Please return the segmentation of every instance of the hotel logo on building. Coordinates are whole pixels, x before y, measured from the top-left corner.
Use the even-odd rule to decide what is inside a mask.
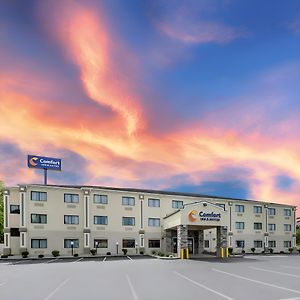
[[[220,221],[221,217],[221,213],[219,213],[209,212],[209,213],[201,211],[199,213],[195,210],[193,210],[188,213],[188,217],[191,222],[194,222],[198,220],[203,221]]]

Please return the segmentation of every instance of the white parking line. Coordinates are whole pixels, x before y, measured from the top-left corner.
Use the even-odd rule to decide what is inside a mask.
[[[76,263],[84,259],[83,258],[82,256],[81,258],[80,258],[77,260],[72,263]]]
[[[7,282],[2,282],[1,284],[0,282],[0,287],[5,285],[6,283]]]
[[[300,267],[296,267],[290,266],[280,265],[280,267],[288,268],[291,269],[300,270]]]
[[[12,262],[10,263],[14,265],[20,263],[24,262],[24,260],[19,260],[21,261]]]
[[[299,294],[300,294],[300,291],[291,289],[284,287],[283,287],[276,285],[271,284],[266,282],[260,281],[245,277],[231,273],[230,273],[216,269],[212,269],[212,271],[213,271],[228,275],[229,276],[245,280],[259,284],[275,288],[292,292]]]
[[[127,257],[128,259],[132,261],[132,258],[128,256]]]
[[[132,295],[134,300],[138,300],[139,299],[134,288],[130,279],[128,275],[126,273],[126,278],[130,288]]]
[[[194,284],[213,293],[219,295],[219,296],[229,300],[234,300],[234,299],[223,294],[206,286],[195,281],[187,277],[182,274],[175,271],[174,272],[175,274]]]
[[[296,275],[288,273],[276,271],[266,269],[254,267],[249,266],[251,267],[248,268],[260,271],[261,271],[277,274],[287,276],[298,278],[300,278],[300,275]]]
[[[44,299],[44,300],[48,300],[60,289],[71,279],[69,278],[68,278],[65,280],[58,286],[45,298]]]
[[[104,257],[103,262],[105,262],[107,258],[108,257]]]
[[[53,259],[44,263],[47,263],[45,264],[50,263],[58,260],[60,259],[57,258]]]
[[[300,298],[298,297],[296,298],[291,298],[279,299],[280,300],[300,300]]]

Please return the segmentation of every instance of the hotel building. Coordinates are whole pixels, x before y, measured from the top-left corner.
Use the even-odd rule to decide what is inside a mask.
[[[188,248],[191,255],[198,255],[205,251],[218,253],[218,249],[228,247],[233,248],[233,252],[251,252],[251,248],[255,248],[255,252],[260,253],[272,248],[274,252],[288,252],[289,248],[296,246],[296,207],[290,205],[203,195],[139,189],[94,186],[48,185],[29,184],[4,189],[4,254],[12,254],[17,255],[26,250],[33,256],[40,254],[51,255],[52,250],[59,250],[61,255],[69,255],[73,252],[80,254],[89,254],[91,249],[97,249],[97,254],[120,254],[125,247],[130,255],[139,252],[150,254],[153,250],[177,255],[182,248]]]

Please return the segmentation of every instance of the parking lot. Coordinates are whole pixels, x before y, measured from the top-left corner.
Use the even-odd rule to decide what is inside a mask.
[[[0,263],[0,300],[26,299],[30,300],[69,299],[110,299],[114,300],[123,299],[143,300],[168,299],[176,300],[183,299],[250,299],[294,300],[300,299],[300,255],[273,255],[271,256],[247,256],[237,259],[231,259],[226,262],[218,260],[162,260],[149,257],[132,257],[128,256],[99,258],[99,257],[63,259],[48,259],[27,261],[17,260],[13,263],[7,261]]]

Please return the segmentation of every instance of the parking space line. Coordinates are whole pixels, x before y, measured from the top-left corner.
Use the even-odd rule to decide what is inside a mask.
[[[127,257],[128,259],[132,261],[132,258],[128,256]]]
[[[24,262],[24,260],[19,260],[21,261],[12,262],[10,263],[14,265],[17,264]]]
[[[206,286],[187,277],[182,274],[175,271],[174,272],[175,274],[188,281],[196,285],[213,293],[219,295],[219,296],[229,300],[234,300],[234,299],[223,294]]]
[[[72,263],[76,263],[84,259],[83,258],[82,256],[81,258],[80,258],[77,260]]]
[[[254,267],[249,266],[251,267],[248,268],[260,271],[261,271],[277,274],[287,276],[298,278],[300,278],[300,275],[296,275],[288,273],[276,271],[266,269]]]
[[[300,267],[296,267],[290,266],[280,265],[280,267],[288,268],[291,269],[300,270]]]
[[[280,300],[300,300],[300,298],[298,297],[296,298],[291,298],[279,299]]]
[[[247,281],[252,282],[263,285],[275,288],[292,292],[299,294],[300,294],[300,291],[276,285],[261,281],[256,280],[242,276],[231,273],[230,273],[216,269],[212,269],[212,271],[218,272],[233,277],[240,279],[246,280]]]
[[[0,282],[0,287],[5,285],[6,283],[7,282],[2,282],[1,284]]]
[[[60,259],[57,258],[53,259],[47,262],[45,262],[46,264],[49,263],[59,260]]]
[[[138,300],[139,299],[134,288],[130,279],[128,275],[126,273],[126,278],[130,288],[132,295],[134,300]]]
[[[107,258],[108,257],[104,257],[103,262],[105,262]]]
[[[69,278],[66,279],[59,285],[45,298],[44,299],[44,300],[48,300],[60,289],[71,279]]]

